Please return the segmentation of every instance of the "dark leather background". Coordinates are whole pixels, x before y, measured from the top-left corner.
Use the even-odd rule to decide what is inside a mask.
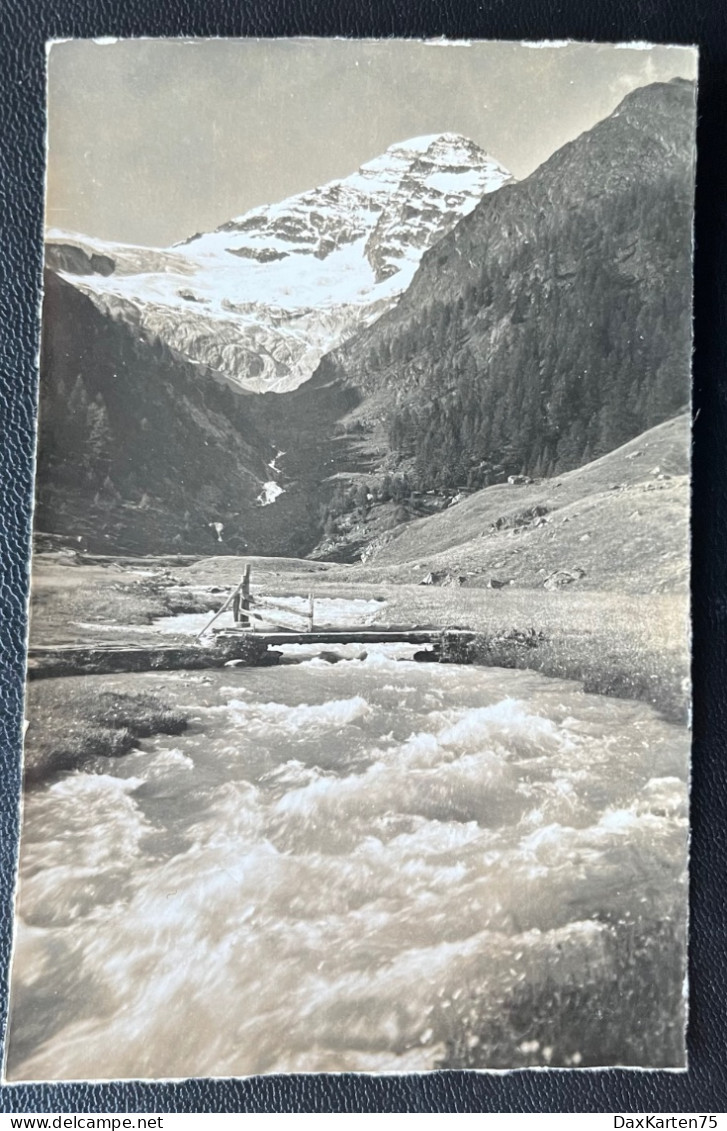
[[[193,1080],[180,1084],[127,1084],[0,1087],[0,1111],[374,1111],[723,1111],[727,1108],[725,916],[725,729],[727,510],[727,374],[725,370],[727,338],[727,5],[721,0],[385,0],[0,0],[3,25],[0,35],[0,205],[2,249],[0,255],[0,749],[2,781],[0,871],[0,1020],[5,1024],[12,913],[12,890],[18,827],[19,752],[36,387],[44,145],[44,41],[51,37],[312,35],[530,38],[633,39],[700,44],[701,62],[697,214],[694,508],[693,525],[695,676],[692,870],[690,1068],[686,1074],[618,1071],[516,1073],[508,1076],[444,1073],[418,1077],[312,1076],[259,1078],[240,1081]]]

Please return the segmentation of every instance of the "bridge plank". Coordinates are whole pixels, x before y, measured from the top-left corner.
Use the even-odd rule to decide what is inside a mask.
[[[372,627],[365,629],[330,629],[320,628],[312,632],[308,631],[256,632],[256,638],[270,646],[285,644],[334,644],[359,643],[363,644],[388,643],[434,644],[440,641],[442,634],[441,629],[385,629]],[[221,629],[215,635],[217,639],[233,640],[238,638],[243,634],[227,629]],[[472,633],[461,630],[462,634],[472,637]]]

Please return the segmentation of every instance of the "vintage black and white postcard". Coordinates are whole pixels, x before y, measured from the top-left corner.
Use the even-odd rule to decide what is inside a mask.
[[[688,558],[692,230],[697,52],[683,47],[567,43],[144,39],[54,42],[48,49],[47,219],[23,810],[5,1078],[10,1081],[165,1079],[301,1072],[411,1073],[442,1069],[685,1067],[689,713]]]

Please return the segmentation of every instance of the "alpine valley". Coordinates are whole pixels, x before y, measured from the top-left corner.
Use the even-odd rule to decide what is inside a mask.
[[[398,143],[350,176],[246,214],[168,249],[136,248],[52,230],[47,237],[37,515],[38,529],[83,538],[90,549],[137,553],[218,551],[317,556],[347,561],[370,558],[408,523],[515,476],[546,480],[589,463],[683,411],[689,396],[693,83],[676,80],[636,89],[606,119],[564,146],[521,183],[468,138],[445,132]]]
[[[457,86],[448,120],[482,105],[482,134],[435,133],[398,142],[344,178],[237,217],[170,248],[135,247],[52,230],[46,250],[23,818],[6,1072],[11,1082],[223,1079],[300,1072],[408,1074],[457,1069],[685,1067],[689,811],[689,415],[695,84],[679,78],[622,92],[637,74],[695,73],[695,54],[653,71],[651,57],[583,43],[548,52],[510,43],[506,100],[522,75],[544,97],[593,89],[614,111],[559,148],[521,181],[483,149],[504,85],[479,70],[479,54],[440,42],[423,46],[416,92],[447,56],[458,77],[466,59],[489,108]],[[134,60],[134,110],[142,76],[166,107],[170,88],[154,40]],[[242,72],[251,137],[279,114]],[[236,43],[184,48],[185,67],[235,60]],[[392,131],[430,129],[426,106],[400,112],[392,82]],[[594,65],[569,92],[570,71],[546,72],[593,58],[617,70],[617,87]],[[289,78],[300,82],[308,43],[284,42]],[[132,145],[134,133],[110,135],[120,169]],[[316,81],[313,106],[335,94],[329,72]],[[179,116],[185,143],[192,137],[191,95]],[[260,62],[269,70],[279,44],[260,42]],[[319,42],[323,58],[345,53],[350,44]],[[144,121],[140,161],[159,133]],[[316,112],[314,144],[331,137]]]

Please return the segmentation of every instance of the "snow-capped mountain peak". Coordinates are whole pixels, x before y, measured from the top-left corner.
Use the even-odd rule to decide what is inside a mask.
[[[339,248],[371,236],[383,217],[387,228],[391,228],[407,209],[407,219],[415,221],[420,210],[430,213],[423,228],[409,222],[404,240],[413,240],[414,245],[432,242],[431,235],[442,235],[461,216],[470,212],[483,195],[511,178],[497,162],[464,136],[443,132],[396,143],[378,157],[364,164],[353,174],[270,205],[258,207],[223,224],[213,233],[197,236],[170,250],[194,257],[215,258],[232,255],[264,263],[278,262],[292,255],[312,256],[321,262]],[[367,247],[367,259],[373,264]]]
[[[438,133],[398,142],[348,176],[272,204],[259,207],[164,251],[136,255],[139,272],[128,271],[134,259],[129,248],[103,244],[103,271],[94,271],[93,241],[84,240],[84,257],[70,255],[68,243],[50,242],[49,261],[55,244],[56,266],[101,307],[116,310],[185,355],[221,370],[247,388],[260,391],[293,388],[308,378],[323,355],[391,307],[411,281],[423,253],[475,207],[482,197],[512,179],[506,170],[468,138],[455,133]],[[120,270],[108,270],[116,257]]]

